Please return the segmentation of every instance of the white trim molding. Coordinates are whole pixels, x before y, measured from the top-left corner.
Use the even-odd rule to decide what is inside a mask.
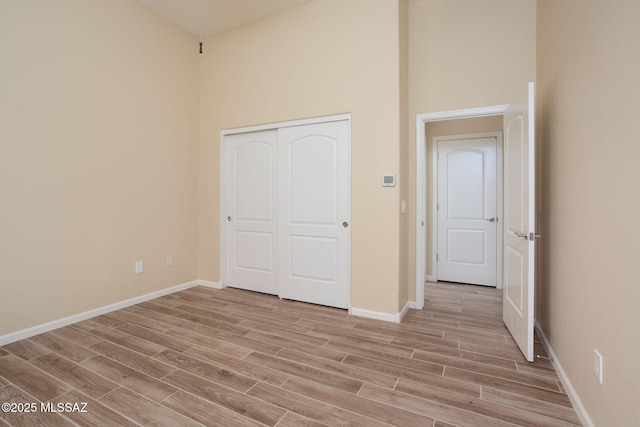
[[[400,312],[396,314],[396,323],[401,323],[403,318],[407,313],[409,309],[414,308],[415,308],[416,304],[415,302],[408,301]]]
[[[277,129],[286,127],[299,126],[313,124],[332,122],[336,121],[351,120],[351,116],[350,112],[345,114],[342,114],[326,116],[322,116],[304,119],[295,120],[271,123],[259,125],[228,129],[220,131],[222,136],[231,135],[241,133],[246,133],[267,130]]]
[[[550,357],[552,358],[552,363],[569,398],[582,424],[587,427],[595,427],[595,425],[588,414],[576,391],[572,385],[566,373],[562,367],[558,358],[554,351],[541,326],[536,319],[535,324],[535,328],[542,339]]]
[[[355,308],[351,307],[349,310],[349,314],[356,316],[379,320],[395,323],[400,323],[410,308],[415,308],[416,302],[407,302],[404,307],[400,312],[394,314],[374,311],[371,310]]]
[[[422,117],[424,122],[451,120],[465,118],[500,115],[504,113],[508,106],[509,105],[498,105],[494,106],[444,111],[431,113],[418,114],[419,117]]]
[[[226,287],[224,286],[223,286],[221,282],[214,282],[200,279],[195,281],[197,286],[202,286],[211,288],[216,289],[222,289]]]
[[[49,322],[12,333],[0,336],[0,346],[24,339],[85,320],[117,310],[177,292],[200,285],[207,286],[202,280],[196,280],[168,288],[118,302]]]

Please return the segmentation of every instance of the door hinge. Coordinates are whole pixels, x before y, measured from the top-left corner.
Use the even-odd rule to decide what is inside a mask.
[[[436,210],[439,211],[439,203],[437,203],[436,206]]]
[[[436,261],[440,260],[439,259],[439,254],[436,254]]]

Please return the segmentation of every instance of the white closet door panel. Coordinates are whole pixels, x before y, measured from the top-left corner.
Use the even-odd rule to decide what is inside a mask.
[[[318,135],[308,135],[291,142],[288,147],[289,153],[290,177],[289,181],[290,207],[290,219],[292,224],[302,225],[306,224],[335,226],[337,221],[337,214],[338,192],[337,186],[339,162],[337,150],[338,140],[329,137]]]
[[[274,163],[276,148],[268,143],[254,141],[241,145],[235,151],[235,183],[236,219],[243,221],[274,222],[274,186],[273,177],[275,176]]]
[[[290,273],[292,278],[296,279],[322,281],[332,284],[337,283],[338,260],[336,257],[338,253],[338,242],[336,238],[301,236],[290,236],[290,262],[291,266]],[[317,262],[319,258],[323,262]]]
[[[224,140],[225,174],[226,274],[226,285],[259,292],[274,294],[278,294],[278,280],[277,261],[278,257],[277,220],[277,130],[266,131],[226,136]]]
[[[280,248],[280,297],[343,308],[348,308],[349,300],[349,126],[348,121],[326,123],[284,128],[279,130],[280,192],[279,206],[280,218],[279,232]]]
[[[270,273],[274,271],[274,234],[269,232],[245,231],[240,230],[235,232],[235,259],[236,257],[235,267],[247,270],[251,270]]]

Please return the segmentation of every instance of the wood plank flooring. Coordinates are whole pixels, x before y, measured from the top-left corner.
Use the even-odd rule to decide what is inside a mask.
[[[13,410],[35,402],[35,413],[0,412],[0,426],[139,426],[367,426],[572,426],[580,422],[549,361],[542,358],[527,364],[501,321],[501,292],[491,288],[439,283],[425,284],[425,310],[410,310],[400,325],[350,316],[347,311],[280,299],[276,297],[229,288],[221,290],[196,287],[0,347],[0,403],[13,403]],[[41,401],[57,410],[57,403],[86,403],[86,412],[42,411]],[[536,340],[536,353],[548,357],[542,343]]]

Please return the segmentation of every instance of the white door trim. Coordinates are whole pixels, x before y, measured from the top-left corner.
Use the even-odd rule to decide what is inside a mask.
[[[437,146],[439,141],[445,141],[462,139],[485,138],[496,138],[496,198],[498,217],[498,222],[496,240],[497,238],[496,283],[496,289],[502,289],[502,225],[503,202],[502,195],[503,191],[502,180],[502,132],[499,131],[489,132],[441,136],[433,137],[433,143],[431,148],[433,164],[431,174],[432,192],[434,201],[431,214],[432,236],[427,236],[431,242],[434,249],[432,255],[432,274],[433,280],[437,280],[438,274],[436,257],[438,220],[437,210],[438,190],[437,180],[438,172]]]
[[[425,225],[428,218],[426,207],[426,184],[425,180],[427,175],[425,129],[425,123],[436,121],[501,115],[507,110],[507,105],[492,106],[468,109],[445,111],[429,113],[421,113],[416,115],[416,299],[415,303],[416,309],[424,309],[424,282],[426,271],[426,230]]]
[[[265,130],[271,130],[288,127],[324,123],[347,120],[351,122],[351,113],[342,114],[310,118],[288,121],[271,123],[259,125],[228,129],[220,131],[222,136],[240,133],[246,133]]]
[[[348,158],[348,164],[351,165],[351,113],[341,114],[294,120],[245,127],[226,129],[220,131],[220,146],[219,150],[220,166],[220,173],[219,200],[220,206],[219,217],[220,249],[221,275],[219,284],[221,289],[227,287],[226,254],[226,239],[225,235],[226,219],[225,214],[226,210],[225,193],[226,186],[225,145],[225,136],[243,133],[247,133],[266,130],[275,130],[287,127],[347,120],[349,124],[349,144],[347,152]],[[348,282],[350,287],[351,279],[350,269],[351,261],[351,243],[349,238],[349,256]],[[348,191],[349,205],[349,218],[351,210],[351,196],[350,171],[349,173],[349,187]],[[349,311],[351,307],[349,298]]]

